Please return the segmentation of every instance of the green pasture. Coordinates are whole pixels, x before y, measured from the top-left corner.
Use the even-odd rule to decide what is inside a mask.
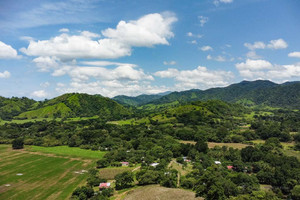
[[[84,160],[76,159],[76,160],[68,158],[48,155],[38,154],[32,152],[21,150],[12,150],[10,145],[0,145],[0,199],[14,199],[18,200],[35,199],[68,199],[76,187],[84,184],[87,177],[87,173],[82,173],[82,170],[88,170],[93,164]],[[16,175],[21,174],[23,175]]]
[[[60,146],[50,147],[32,146],[28,146],[30,147],[26,147],[26,150],[37,152],[47,153],[65,156],[75,157],[91,159],[101,159],[105,154],[105,152],[101,151],[96,151],[83,149],[76,147]]]

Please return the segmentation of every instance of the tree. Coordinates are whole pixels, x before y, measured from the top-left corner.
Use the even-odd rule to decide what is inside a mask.
[[[116,184],[116,189],[118,190],[131,187],[133,182],[134,182],[133,173],[129,171],[127,171],[120,174],[118,174],[115,176]]]
[[[195,146],[196,150],[200,152],[207,153],[208,149],[208,145],[203,138],[200,138],[197,142]]]
[[[12,148],[15,149],[23,149],[24,147],[24,139],[22,138],[16,138],[16,139],[12,141]]]
[[[292,190],[292,192],[291,190],[293,200],[300,200],[300,185],[296,185]]]

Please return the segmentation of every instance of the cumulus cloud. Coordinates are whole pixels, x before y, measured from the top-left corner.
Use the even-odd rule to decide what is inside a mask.
[[[214,49],[210,46],[202,46],[200,49],[200,50],[205,51],[212,51]]]
[[[212,87],[223,86],[228,85],[230,80],[234,77],[232,72],[228,71],[221,71],[209,70],[205,67],[200,66],[193,70],[181,70],[181,71],[174,68],[170,68],[166,70],[157,72],[153,75],[163,78],[174,78],[177,83],[174,87],[180,90],[185,89],[199,88],[204,89],[206,89]]]
[[[292,52],[287,55],[290,57],[300,58],[300,52]]]
[[[125,83],[117,80],[109,80],[107,81],[103,81],[83,82],[79,82],[73,81],[68,85],[59,85],[56,89],[57,92],[61,93],[78,92],[82,92],[92,94],[101,94],[105,96],[112,97],[116,96],[117,95],[125,95],[134,96],[142,94],[154,94],[169,91],[169,89],[164,86],[153,86],[147,82],[130,81],[126,82]]]
[[[16,50],[13,48],[11,47],[13,46],[8,45],[1,41],[0,42],[0,59],[14,59],[19,58],[19,57]]]
[[[33,61],[39,69],[39,71],[46,72],[50,70],[50,69],[57,68],[59,65],[58,60],[55,56],[49,57],[51,56],[41,56],[43,57],[38,57],[34,59],[33,60]]]
[[[202,26],[202,27],[208,22],[209,18],[204,16],[198,16],[199,22],[200,22],[200,26]]]
[[[207,54],[207,58],[206,56],[207,60],[214,60],[220,62],[226,62],[227,60],[225,56],[217,55],[219,56],[212,56],[209,54],[208,56]]]
[[[249,58],[254,59],[259,59],[262,57],[258,55],[257,55],[255,51],[250,51],[245,55]]]
[[[270,61],[262,60],[255,60],[247,59],[246,62],[238,63],[237,62],[236,67],[242,77],[247,78],[252,80],[257,79],[267,79],[275,81],[282,81],[288,79],[295,78],[299,78],[300,76],[300,64],[290,65],[274,65],[269,62]]]
[[[58,31],[60,32],[69,32],[69,29],[65,28],[63,28]]]
[[[146,15],[137,20],[127,22],[123,21],[120,21],[115,29],[109,28],[103,31],[102,34],[105,38],[97,40],[94,39],[101,36],[96,33],[92,33],[84,30],[80,35],[70,35],[66,33],[62,33],[61,35],[48,39],[50,40],[34,41],[30,41],[29,46],[20,50],[27,55],[41,57],[55,57],[63,61],[81,58],[88,58],[109,59],[122,57],[131,55],[132,47],[152,47],[155,45],[169,45],[168,39],[169,39],[175,36],[171,30],[172,24],[178,19],[170,13],[162,14],[155,13]]]
[[[0,72],[0,78],[9,78],[11,76],[10,72],[6,71],[2,72]]]
[[[279,39],[277,40],[271,40],[267,46],[268,48],[273,49],[284,49],[288,47],[288,45],[283,39]]]
[[[201,38],[204,36],[200,34],[195,34],[191,32],[188,32],[187,35],[189,37]]]
[[[280,39],[268,41],[270,42],[267,44],[265,44],[265,43],[261,41],[257,41],[252,44],[250,43],[246,43],[243,45],[249,49],[249,50],[253,51],[257,49],[267,49],[265,48],[274,49],[283,49],[288,47],[288,45],[284,40],[280,38]]]
[[[163,64],[166,65],[176,65],[176,61],[171,61],[167,62],[169,61],[164,61]]]
[[[37,90],[39,91],[35,91],[31,93],[31,96],[40,98],[44,98],[48,96],[48,93],[44,90]]]
[[[233,2],[233,0],[214,0],[213,3],[217,6],[221,3],[223,3],[228,4]]]

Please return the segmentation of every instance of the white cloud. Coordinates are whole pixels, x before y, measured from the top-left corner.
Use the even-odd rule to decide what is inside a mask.
[[[153,75],[163,78],[173,78],[178,82],[175,86],[175,88],[180,90],[187,89],[198,88],[205,89],[213,87],[224,86],[229,84],[230,79],[234,78],[233,77],[233,73],[229,71],[219,71],[209,70],[205,67],[200,66],[193,70],[183,70],[181,71],[174,68],[169,68],[168,70],[160,71],[157,72]]]
[[[80,58],[92,58],[109,59],[122,57],[131,55],[132,47],[152,47],[155,45],[169,45],[168,39],[172,38],[174,35],[171,30],[171,26],[177,19],[174,15],[168,14],[161,14],[156,13],[152,14],[146,15],[137,20],[128,22],[120,21],[115,29],[109,28],[101,32],[105,38],[98,40],[92,40],[96,37],[100,37],[98,34],[84,31],[79,35],[71,35],[64,33],[48,40],[36,41],[30,41],[28,48],[22,48],[21,51],[27,55],[41,57],[56,57],[62,61]]]
[[[203,36],[204,35],[197,34],[191,33],[193,32],[188,32],[187,35],[189,37],[202,38]]]
[[[102,37],[98,34],[87,31],[83,31],[82,30],[81,35],[86,37],[89,38],[97,38]]]
[[[280,39],[268,41],[270,42],[267,44],[265,44],[265,43],[261,41],[257,41],[252,44],[250,43],[246,43],[243,45],[249,49],[249,50],[253,51],[257,49],[267,49],[265,48],[274,49],[283,49],[288,47],[288,45],[284,40],[280,38]]]
[[[193,35],[193,33],[192,32],[188,32],[187,35],[187,36],[192,37]]]
[[[60,32],[69,32],[69,29],[65,28],[63,28],[58,31]]]
[[[33,60],[33,61],[39,69],[39,71],[46,72],[50,70],[51,69],[56,68],[59,66],[58,59],[56,57],[52,57],[46,56],[44,57],[38,57],[34,59]]]
[[[214,49],[210,46],[202,46],[200,49],[203,51],[212,51]]]
[[[0,59],[15,59],[20,57],[17,55],[17,51],[9,45],[6,44],[1,41],[0,42]]]
[[[48,93],[44,90],[37,90],[39,91],[35,91],[31,93],[31,96],[40,98],[44,98],[48,96]]]
[[[284,49],[288,47],[288,45],[283,39],[279,39],[277,40],[271,40],[267,46],[268,48],[273,49]]]
[[[220,56],[214,56],[216,57],[209,55],[208,54],[206,58],[208,59],[206,60],[214,60],[220,62],[226,62],[227,60],[224,56],[218,55]],[[230,60],[231,62],[231,59]]]
[[[195,40],[190,41],[191,44],[195,44],[199,43]]]
[[[70,85],[61,85],[56,88],[56,90],[60,93],[78,92],[82,92],[92,94],[99,94],[110,97],[113,97],[117,95],[125,95],[134,96],[142,94],[154,94],[169,91],[169,88],[167,88],[163,86],[152,86],[147,82],[138,82],[134,81],[128,82],[121,82],[116,80],[112,80],[110,81],[105,81],[83,82],[71,82]]]
[[[171,61],[167,62],[169,61],[164,61],[163,64],[166,65],[176,65],[176,61]]]
[[[47,81],[48,82],[44,82],[40,84],[41,87],[46,88],[50,86],[50,83]]]
[[[255,59],[259,59],[262,57],[258,55],[257,55],[255,51],[250,51],[246,54],[247,58]]]
[[[233,2],[233,0],[214,0],[213,3],[217,6],[221,3],[223,3],[228,4]]]
[[[253,60],[249,59],[245,62],[239,63],[236,64],[236,67],[242,77],[254,80],[257,79],[265,79],[282,82],[288,79],[296,78],[300,78],[300,64],[288,65],[274,65],[269,62],[265,60]]]
[[[198,16],[199,22],[200,22],[200,26],[202,26],[202,27],[208,22],[209,18],[204,16]]]
[[[253,44],[249,43],[245,43],[244,46],[248,48],[248,49],[254,51],[252,50],[259,49],[265,49],[266,47],[265,43],[260,41],[256,41],[258,42],[254,42]]]
[[[290,57],[300,58],[300,52],[292,52],[287,55]]]
[[[0,78],[9,78],[11,76],[10,72],[6,71],[5,71],[1,73],[0,71]]]

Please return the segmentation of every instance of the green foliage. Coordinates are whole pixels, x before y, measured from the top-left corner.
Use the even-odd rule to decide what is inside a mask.
[[[12,148],[15,149],[23,149],[24,147],[24,139],[22,138],[17,138],[13,140],[12,143]]]
[[[99,95],[93,95],[75,93],[65,94],[50,100],[46,100],[40,103],[38,107],[36,107],[31,110],[24,112],[16,117],[21,119],[48,118],[54,118],[61,117],[59,118],[69,117],[67,118],[76,117],[92,117],[97,115],[104,119],[122,119],[122,118],[130,115],[131,113],[130,111],[111,99],[103,97]]]
[[[126,171],[122,173],[115,176],[116,184],[116,189],[119,190],[127,188],[132,187],[132,185],[134,181],[134,177],[133,173],[129,171]]]

